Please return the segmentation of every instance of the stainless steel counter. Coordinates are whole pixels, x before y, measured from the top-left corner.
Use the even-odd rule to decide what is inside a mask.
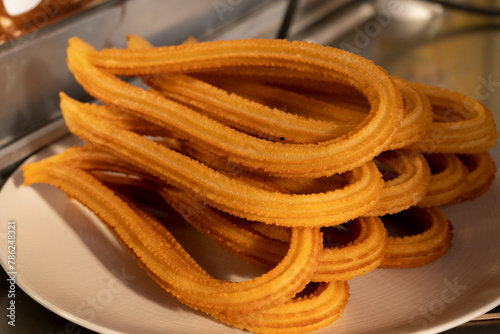
[[[144,36],[156,44],[178,44],[191,36],[204,36],[231,23],[234,19],[247,15],[268,0],[250,1],[237,1],[237,5],[215,6],[211,1],[195,0],[178,1],[140,0],[127,1],[110,0],[97,7],[81,13],[6,44],[0,46],[0,171],[38,146],[48,143],[65,133],[58,105],[58,92],[63,89],[76,98],[89,99],[76,82],[67,68],[65,51],[68,39],[73,36],[79,36],[99,48],[106,46],[124,46],[126,42],[125,35],[134,33]]]

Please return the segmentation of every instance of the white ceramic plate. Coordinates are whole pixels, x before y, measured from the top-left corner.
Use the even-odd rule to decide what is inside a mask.
[[[27,294],[52,311],[78,324],[101,333],[233,333],[238,331],[191,310],[170,297],[147,276],[103,224],[84,208],[53,187],[45,185],[23,186],[22,172],[18,170],[6,183],[0,194],[0,255],[2,266],[7,269],[7,228],[9,220],[16,222],[16,261],[17,283]],[[456,235],[451,251],[439,260],[422,268],[399,270],[378,269],[365,276],[351,280],[351,299],[341,319],[317,333],[434,333],[454,327],[484,313],[500,304],[500,207],[497,202],[500,197],[500,181],[498,177],[488,194],[472,203],[465,203],[443,209],[455,226]],[[176,222],[176,233],[185,246],[208,271],[218,277],[235,280],[260,274],[224,253],[182,222]],[[31,159],[35,160],[61,151],[76,141],[72,136],[55,144]],[[497,146],[491,153],[500,166],[500,150]]]

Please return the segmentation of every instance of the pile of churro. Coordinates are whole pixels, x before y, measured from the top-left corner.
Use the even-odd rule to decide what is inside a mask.
[[[240,40],[209,42],[188,41],[178,46],[154,47],[139,36],[128,36],[128,48],[98,50],[77,37],[69,40],[68,65],[76,80],[97,102],[84,104],[61,92],[61,108],[67,127],[86,143],[24,167],[25,184],[50,183],[90,209],[107,225],[153,279],[179,301],[228,325],[258,333],[306,333],[329,325],[341,316],[349,300],[349,280],[379,268],[399,269],[423,266],[446,254],[453,242],[453,225],[438,207],[475,199],[488,191],[497,168],[487,150],[496,143],[497,134],[491,111],[480,102],[448,89],[413,83],[392,76],[371,61],[345,51],[304,42],[280,40]],[[160,220],[158,213],[173,209],[218,245],[243,260],[266,271],[264,275],[238,283],[216,279],[199,266],[169,231],[169,222]],[[399,236],[388,233],[387,223],[410,227],[413,232]],[[131,84],[126,77],[140,77],[142,85]]]

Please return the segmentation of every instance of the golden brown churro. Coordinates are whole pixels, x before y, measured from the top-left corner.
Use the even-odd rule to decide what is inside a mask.
[[[194,40],[179,46],[154,47],[138,36],[129,36],[129,49],[106,49],[98,51],[80,39],[71,38],[68,49],[68,65],[77,80],[99,103],[81,103],[61,92],[61,109],[69,130],[87,143],[24,167],[25,184],[46,183],[54,185],[89,208],[110,228],[153,280],[181,302],[234,327],[260,333],[303,333],[327,326],[340,317],[349,299],[348,280],[379,268],[402,268],[423,266],[443,256],[452,245],[453,227],[438,206],[472,200],[488,191],[497,168],[486,150],[495,143],[497,135],[491,112],[481,104],[454,92],[393,78],[370,61],[344,51],[303,42],[279,40],[242,40],[198,43]],[[237,283],[215,279],[193,260],[169,231],[172,221],[160,223],[157,217],[173,211],[228,252],[265,271],[261,276]],[[390,227],[413,227],[414,233],[395,236]],[[135,86],[118,76],[138,76],[145,84]]]

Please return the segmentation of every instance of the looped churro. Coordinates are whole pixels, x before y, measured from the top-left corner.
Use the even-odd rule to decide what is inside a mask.
[[[413,85],[393,76],[392,78],[402,94],[404,103],[404,116],[401,123],[400,128],[390,144],[386,148],[385,150],[402,148],[420,140],[423,139],[429,128],[432,123],[432,110],[428,98],[421,92],[413,87]]]
[[[192,44],[169,48],[158,48],[143,50],[105,50],[97,52],[90,46],[77,39],[71,39],[68,54],[69,66],[78,81],[90,94],[106,103],[128,109],[140,117],[146,117],[168,128],[173,128],[188,139],[217,155],[222,155],[234,162],[248,168],[279,176],[303,176],[318,177],[346,171],[368,161],[381,152],[397,131],[404,111],[401,94],[384,70],[361,58],[354,60],[342,51],[298,42],[273,41],[259,40],[205,43]],[[315,73],[321,71],[325,76],[335,78],[340,76],[351,85],[364,93],[371,106],[371,110],[365,120],[346,136],[324,141],[318,144],[289,144],[275,143],[257,138],[235,131],[220,123],[211,121],[191,110],[155,94],[134,87],[108,74],[131,75],[147,75],[152,65],[158,70],[176,73],[231,65],[261,66],[271,61],[276,66],[292,71]],[[105,73],[94,66],[107,69]],[[295,56],[297,52],[302,53],[300,57]]]
[[[325,193],[294,195],[268,191],[248,184],[239,184],[230,178],[207,167],[189,158],[130,131],[117,128],[95,115],[107,107],[80,103],[61,94],[61,104],[64,116],[71,131],[83,138],[112,151],[126,161],[175,186],[195,193],[206,202],[221,210],[244,218],[287,226],[321,226],[325,224],[333,225],[345,222],[364,213],[376,204],[383,182],[375,164],[371,162],[357,168],[353,172],[348,186]]]
[[[411,148],[424,152],[433,153],[480,153],[495,145],[498,135],[492,113],[485,105],[465,95],[445,89],[422,84],[413,84],[416,88],[428,97],[433,110],[434,120],[428,130],[425,138],[412,144]]]
[[[305,273],[309,270],[314,271],[317,265],[317,258],[321,248],[322,239],[319,229],[294,229],[289,251],[281,263],[261,278],[239,283],[226,283],[213,279],[196,264],[162,225],[154,220],[151,215],[132,203],[120,199],[110,190],[90,175],[79,169],[64,165],[64,152],[61,156],[56,156],[38,163],[31,164],[25,168],[26,184],[33,182],[43,182],[52,184],[62,189],[91,209],[130,247],[130,251],[147,267],[161,284],[181,299],[186,299],[185,294],[180,292],[188,288],[193,289],[192,300],[183,300],[196,308],[216,310],[222,307],[226,308],[232,304],[235,308],[239,305],[245,309],[258,309],[267,305],[275,305],[291,297],[304,287],[309,276]],[[280,291],[272,297],[268,296],[260,302],[262,295],[256,294],[253,289],[267,283]],[[274,285],[273,281],[281,276],[288,277],[281,287]],[[304,267],[297,266],[298,261],[303,261]],[[197,280],[191,280],[190,275],[198,276]],[[247,295],[242,299],[235,296]],[[175,267],[188,265],[183,269]],[[161,241],[158,245],[154,240]],[[80,180],[76,184],[75,179]],[[275,294],[269,291],[265,293]]]
[[[467,179],[467,185],[462,193],[453,201],[454,203],[469,200],[473,200],[487,192],[491,186],[495,177],[495,173],[497,169],[494,161],[488,152],[480,152],[482,153],[457,155],[458,157],[467,168],[468,172]]]
[[[387,214],[392,214],[409,208],[419,203],[428,191],[429,184],[431,179],[431,172],[428,164],[423,155],[415,151],[395,150],[393,151],[385,151],[374,159],[383,165],[379,167],[383,170],[388,168],[387,172],[397,174],[395,178],[390,178],[386,181],[381,193],[381,197],[376,206],[365,215],[371,216],[381,216]]]
[[[324,281],[349,280],[356,276],[361,276],[366,274],[378,267],[384,258],[388,242],[386,229],[378,217],[361,217],[354,220],[343,224],[342,227],[347,229],[352,235],[348,243],[342,243],[338,246],[334,247],[325,247],[321,253],[318,267],[313,276],[315,280]],[[335,238],[335,231],[329,234]]]
[[[432,173],[426,195],[422,198],[417,206],[424,207],[439,206],[449,203],[463,193],[467,185],[467,178],[468,172],[466,167],[455,154],[427,154],[426,158],[431,168]]]
[[[295,115],[289,111],[285,112],[275,108],[271,108],[267,106],[234,94],[230,94],[224,90],[190,76],[179,74],[172,74],[168,75],[155,75],[143,76],[143,81],[153,89],[168,98],[199,111],[220,122],[245,133],[255,136],[285,143],[315,143],[337,137],[351,131],[366,115],[358,119],[358,123],[352,122],[346,123],[328,122],[300,117]],[[137,36],[128,36],[129,49],[151,49],[152,47],[148,42]],[[288,109],[292,101],[287,101]],[[300,100],[296,105],[305,102]],[[308,106],[313,109],[318,106]],[[319,105],[321,101],[314,101]]]
[[[70,159],[77,158],[76,148],[38,163],[31,164],[25,168],[26,182],[43,182],[52,184],[62,189],[95,212],[128,247],[129,251],[137,258],[152,277],[163,287],[184,303],[240,328],[258,329],[265,332],[277,327],[289,332],[300,332],[305,329],[315,329],[332,322],[339,317],[346,305],[348,296],[348,287],[346,282],[325,283],[313,297],[292,301],[293,296],[304,288],[311,273],[315,270],[322,244],[320,229],[292,229],[289,248],[284,257],[275,267],[261,277],[237,283],[220,281],[212,278],[195,263],[163,226],[139,206],[121,196],[117,197],[113,192],[88,173],[67,164]],[[280,318],[284,319],[293,311],[304,319],[293,323],[288,322],[277,325]],[[318,313],[315,320],[308,317],[308,309],[315,309]],[[253,321],[246,319],[251,313]],[[76,175],[79,182],[73,182]]]
[[[451,242],[453,238],[453,228],[449,221],[442,211],[436,207],[426,208],[414,207],[392,216],[390,220],[396,220],[396,224],[405,225],[410,224],[419,231],[412,235],[396,236],[389,236],[389,244],[380,267],[387,268],[402,268],[419,267],[434,261],[447,252],[451,246]]]

